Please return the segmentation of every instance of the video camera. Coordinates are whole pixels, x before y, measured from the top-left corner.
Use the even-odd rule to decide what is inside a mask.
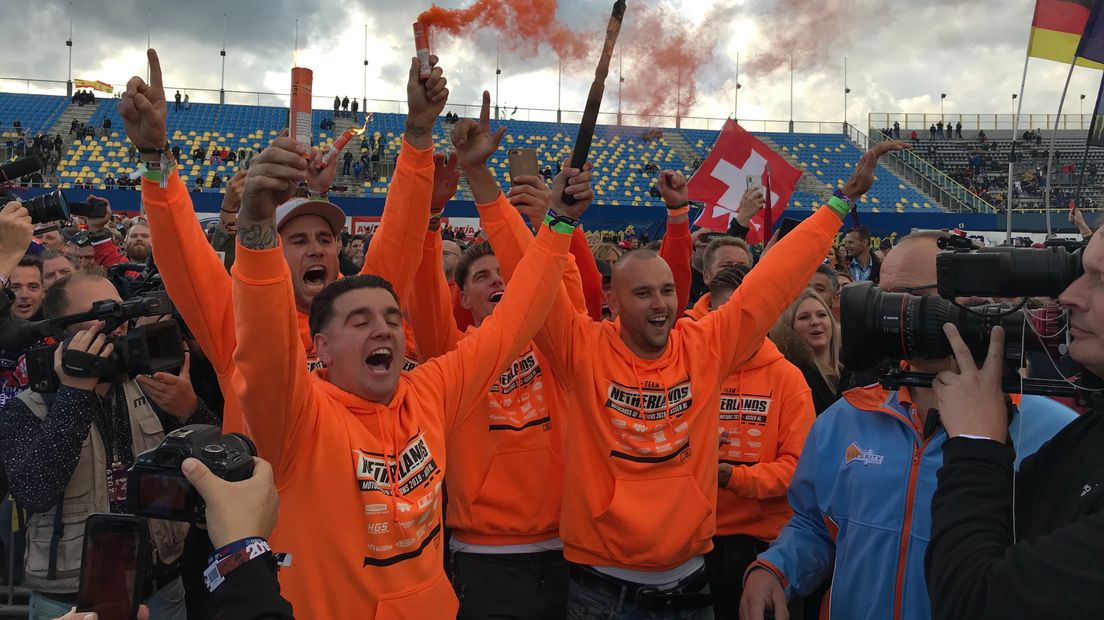
[[[841,295],[842,363],[851,370],[868,370],[887,363],[891,367],[881,375],[881,385],[893,390],[902,386],[930,387],[936,375],[904,371],[896,366],[902,359],[942,359],[953,355],[942,326],[953,322],[979,365],[987,354],[992,327],[1001,325],[1006,333],[1003,389],[1007,392],[1073,397],[1078,391],[1066,378],[1084,371],[1071,367],[1071,360],[1063,358],[1069,342],[1063,313],[1055,304],[1033,305],[1031,298],[1056,298],[1083,273],[1081,258],[1082,244],[1061,241],[1048,243],[1046,248],[975,248],[969,240],[953,235],[938,241],[942,250],[937,256],[937,297],[882,291],[868,281],[845,286]],[[1028,357],[1035,353],[1044,354],[1059,379],[1044,378],[1028,366]],[[970,304],[971,298],[1022,299],[1015,303],[992,303]],[[1020,372],[1031,370],[1025,378]]]
[[[158,447],[138,455],[128,474],[128,510],[137,516],[201,524],[205,523],[205,502],[184,476],[180,466],[187,457],[196,458],[222,479],[232,482],[246,480],[253,475],[253,458],[257,453],[255,444],[245,435],[234,433],[223,435],[219,427],[207,425],[187,425],[167,434]]]
[[[59,381],[53,365],[57,342],[67,342],[70,337],[66,330],[70,325],[96,320],[105,322],[102,334],[109,334],[121,325],[135,318],[173,314],[173,307],[165,291],[154,291],[122,302],[111,300],[96,302],[89,311],[33,322],[10,319],[0,326],[0,349],[21,350],[48,339],[56,341],[29,349],[25,357],[30,388],[43,394],[57,391]],[[181,330],[175,320],[164,320],[153,324],[129,329],[125,335],[109,339],[114,345],[113,355],[104,358],[79,351],[65,350],[61,360],[67,374],[82,377],[96,377],[108,379],[127,374],[132,376],[162,372],[177,373],[185,361]]]
[[[22,203],[29,213],[34,224],[39,224],[54,221],[69,221],[73,215],[92,218],[105,217],[108,204],[106,200],[93,198],[87,202],[70,201],[59,189],[49,193],[40,195]],[[39,171],[44,165],[38,157],[30,157],[11,162],[0,167],[0,183],[9,185],[16,179]],[[19,199],[11,193],[3,192],[0,196],[0,205]]]

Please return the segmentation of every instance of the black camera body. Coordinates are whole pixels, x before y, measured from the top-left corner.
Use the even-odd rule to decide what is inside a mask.
[[[209,425],[187,425],[167,434],[158,447],[138,455],[128,474],[128,510],[133,514],[144,517],[201,524],[205,523],[205,502],[184,476],[180,466],[186,458],[193,457],[203,463],[218,477],[231,482],[246,480],[252,476],[254,467],[253,458],[256,454],[256,447],[247,436],[236,433],[224,435],[218,427]]]
[[[894,389],[902,386],[929,387],[935,375],[905,371],[896,367],[898,361],[912,359],[943,359],[953,355],[942,326],[953,322],[979,365],[988,352],[991,329],[999,325],[1006,331],[1004,390],[1053,396],[1075,396],[1076,388],[1063,379],[1020,376],[1030,357],[1037,353],[1057,370],[1063,350],[1068,331],[1063,327],[1064,319],[1056,306],[1025,310],[1033,297],[1056,298],[1083,273],[1080,251],[1071,251],[1066,243],[1054,243],[1045,248],[996,248],[974,249],[968,241],[953,236],[938,242],[943,251],[937,255],[937,297],[882,291],[868,281],[845,286],[841,294],[841,362],[851,370],[867,370],[889,361],[893,368],[882,376],[882,385]],[[978,305],[959,305],[961,298],[1024,298],[1017,306],[1009,303],[985,303]]]

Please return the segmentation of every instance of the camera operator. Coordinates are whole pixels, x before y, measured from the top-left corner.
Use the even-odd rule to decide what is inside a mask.
[[[126,512],[126,472],[137,454],[157,446],[166,432],[187,423],[219,423],[202,402],[180,399],[176,391],[170,399],[159,391],[147,391],[125,375],[101,378],[72,376],[62,364],[63,350],[85,353],[84,357],[111,357],[114,347],[110,339],[127,333],[125,322],[109,335],[101,333],[103,321],[89,321],[68,326],[69,339],[56,349],[54,367],[61,385],[55,394],[25,391],[0,409],[0,443],[14,498],[30,513],[24,584],[31,589],[31,619],[61,616],[74,603],[78,582],[84,521],[90,512]],[[153,572],[153,596],[147,601],[157,618],[184,618],[183,593],[177,564],[187,527],[152,519],[149,526],[157,560]],[[77,272],[62,279],[51,288],[44,301],[44,313],[49,320],[89,310],[96,301],[121,299],[111,282],[100,276]]]
[[[1010,429],[1003,426],[1004,407],[1001,386],[1003,330],[995,328],[988,357],[979,370],[954,327],[945,328],[958,359],[959,370],[940,373],[934,386],[943,422],[951,438],[943,445],[943,463],[932,505],[932,536],[925,563],[934,618],[1098,618],[1104,608],[1104,395],[1099,378],[1104,376],[1104,240],[1095,235],[1083,254],[1084,273],[1063,292],[1058,301],[1070,311],[1070,356],[1093,376],[1092,410],[1073,422],[1024,462],[1017,476],[1013,471],[1012,461],[1023,457],[1023,450],[1008,442]]]
[[[212,473],[203,463],[193,458],[186,459],[180,469],[206,502],[206,533],[217,551],[229,551],[247,541],[264,542],[271,533],[277,519],[279,498],[273,479],[272,467],[267,461],[254,457],[254,473],[249,479],[238,482],[229,482]],[[290,604],[281,597],[276,574],[276,561],[270,550],[249,558],[224,575],[225,580],[214,589],[212,601],[213,617],[237,620],[288,620],[293,617]],[[78,612],[74,609],[57,620],[88,620],[96,617],[85,612]],[[138,613],[139,620],[149,620],[149,609],[144,607]]]
[[[939,424],[940,402],[931,388],[887,390],[878,384],[850,391],[818,417],[810,432],[790,487],[789,500],[795,515],[747,574],[741,609],[742,620],[761,620],[765,609],[773,609],[777,618],[786,619],[785,597],[810,593],[834,570],[829,606],[832,618],[872,618],[927,619],[931,616],[922,563],[930,529],[930,507],[947,432]],[[902,239],[881,265],[881,283],[885,290],[927,296],[937,295],[936,270],[937,240],[946,233],[915,233]],[[1071,410],[1049,399],[1037,396],[1016,397],[1011,420],[998,384],[1002,424],[1014,436],[1023,456],[1029,455],[1077,416]],[[955,358],[907,360],[910,371],[941,372],[955,367]],[[955,618],[975,618],[970,614],[958,614]]]
[[[48,291],[51,286],[62,278],[76,271],[76,266],[72,260],[66,255],[58,251],[47,249],[42,253],[40,257],[42,261],[42,273],[44,288]]]

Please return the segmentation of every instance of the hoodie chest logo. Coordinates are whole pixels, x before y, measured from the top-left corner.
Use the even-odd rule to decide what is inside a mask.
[[[422,484],[428,484],[440,475],[440,469],[432,455],[423,434],[419,434],[400,452],[397,458],[384,459],[382,454],[359,450],[354,451],[356,458],[356,476],[359,488],[362,492],[377,491],[390,496],[394,490],[396,495],[406,495]]]
[[[528,385],[541,376],[541,370],[534,351],[530,350],[515,360],[507,370],[500,375],[498,382],[491,387],[491,392],[506,395]]]
[[[766,425],[772,399],[768,397],[749,395],[740,395],[734,391],[730,392],[722,391],[720,402],[720,420],[725,421],[741,422],[756,425]]]
[[[628,386],[613,382],[608,385],[606,407],[624,416],[645,421],[654,421],[672,417],[679,417],[692,406],[691,386],[689,380],[666,388],[653,382],[645,381],[639,386]]]

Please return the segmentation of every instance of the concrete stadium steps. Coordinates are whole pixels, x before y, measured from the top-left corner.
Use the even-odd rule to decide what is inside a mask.
[[[76,139],[76,134],[70,134],[69,129],[74,119],[86,126],[100,105],[115,105],[115,100],[107,100],[98,100],[97,105],[80,105],[70,102],[61,113],[49,131],[49,135],[61,134],[65,147],[64,154]]]

